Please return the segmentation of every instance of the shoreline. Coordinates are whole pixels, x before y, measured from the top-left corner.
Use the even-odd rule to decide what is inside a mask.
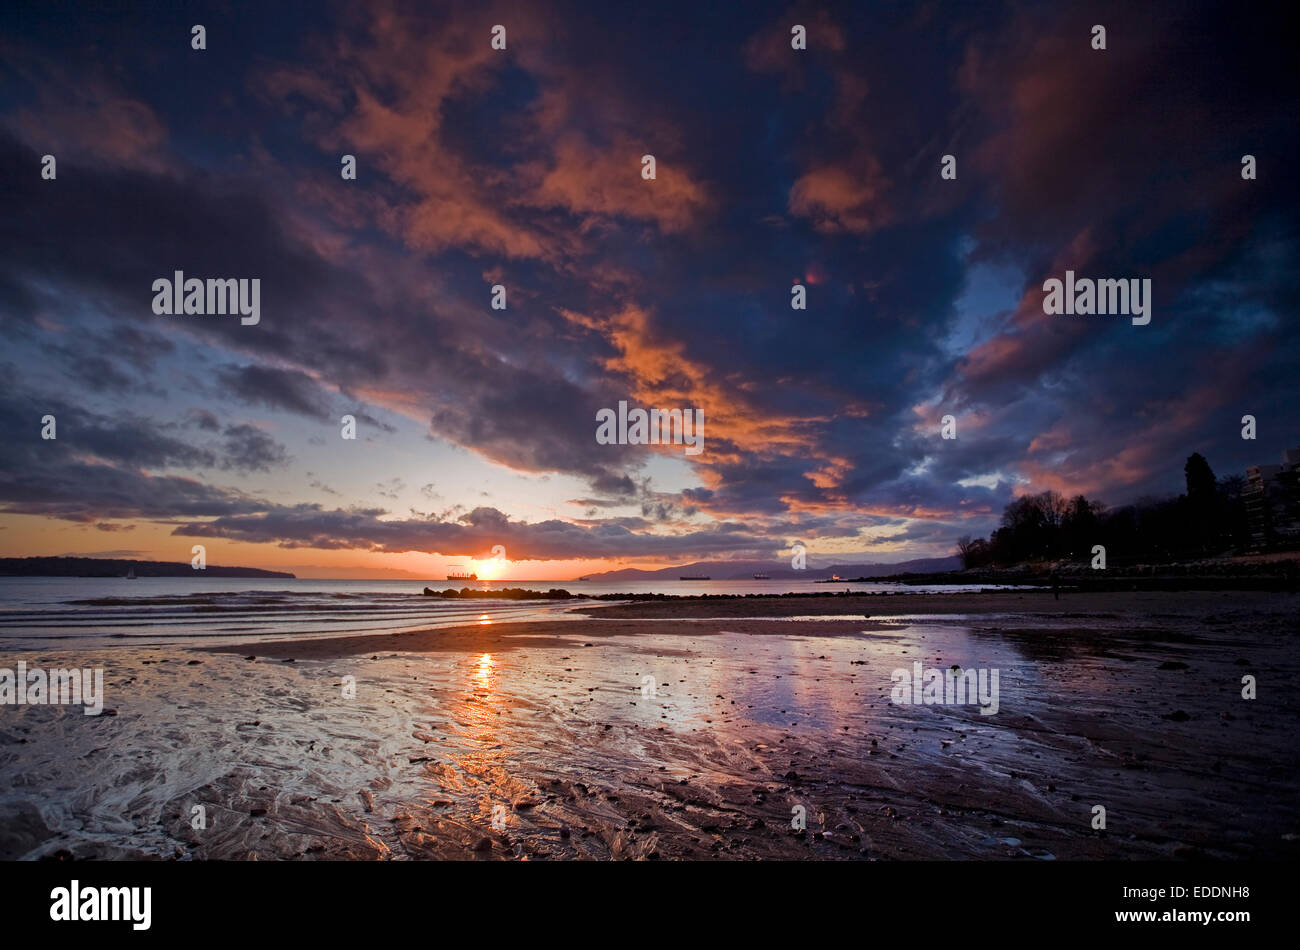
[[[264,639],[223,645],[194,645],[196,651],[291,659],[325,659],[384,652],[449,652],[563,645],[571,635],[598,638],[627,635],[700,636],[727,633],[804,636],[850,635],[882,627],[879,619],[921,616],[967,616],[973,620],[1011,613],[1031,613],[1037,618],[1079,619],[1127,611],[1139,616],[1145,611],[1195,619],[1211,608],[1267,606],[1290,602],[1293,610],[1300,602],[1295,595],[1272,592],[1189,592],[1176,595],[1152,591],[1063,594],[1057,601],[1050,591],[1000,591],[975,593],[843,593],[800,596],[710,596],[634,602],[573,608],[563,619],[474,623],[395,633]],[[674,627],[673,620],[690,621],[688,626]],[[808,616],[833,619],[794,619]]]

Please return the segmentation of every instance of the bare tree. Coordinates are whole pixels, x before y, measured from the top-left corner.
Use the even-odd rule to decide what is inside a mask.
[[[973,545],[973,541],[969,535],[963,535],[957,539],[957,554],[961,559],[963,568],[967,568],[971,567],[971,554]]]

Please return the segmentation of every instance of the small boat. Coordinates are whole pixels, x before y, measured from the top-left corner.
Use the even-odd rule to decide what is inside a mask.
[[[755,573],[751,576],[756,580],[766,580],[771,579],[769,575],[765,573]]]
[[[133,580],[137,578],[133,567],[128,570],[128,573],[125,577],[125,579]]]
[[[683,575],[679,576],[679,580],[710,580],[712,577],[705,575]]]
[[[477,573],[466,573],[462,574],[454,573],[446,575],[446,580],[451,581],[477,581]]]

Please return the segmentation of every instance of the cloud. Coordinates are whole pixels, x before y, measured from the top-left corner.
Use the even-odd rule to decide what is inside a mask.
[[[146,470],[219,468],[243,471],[266,470],[287,460],[282,446],[250,425],[228,425],[222,444],[193,444],[172,434],[179,426],[161,423],[129,413],[106,417],[55,398],[22,394],[12,382],[0,387],[0,439],[7,448],[0,458],[0,506],[8,513],[41,514],[72,521],[97,522],[114,519],[212,516],[256,509],[256,504],[240,491],[222,489],[190,476],[153,474]],[[54,416],[56,438],[47,440],[41,436],[44,416]]]
[[[168,165],[164,150],[169,136],[165,123],[151,106],[126,92],[96,64],[78,63],[74,66],[40,54],[14,39],[0,37],[0,58],[21,81],[35,90],[31,100],[8,113],[5,123],[32,146],[54,155],[57,161],[90,159],[123,167],[145,167],[160,170]]]
[[[888,220],[888,211],[882,196],[887,185],[883,180],[879,163],[870,158],[866,166],[853,169],[831,166],[815,168],[802,175],[795,183],[790,193],[789,210],[793,214],[811,219],[817,231],[833,234],[841,232],[864,233],[879,227]]]
[[[225,429],[224,458],[220,467],[248,472],[255,471],[268,471],[286,465],[290,460],[283,446],[261,430],[249,424],[230,425]]]
[[[248,403],[283,410],[323,421],[329,417],[327,397],[321,387],[306,373],[296,370],[286,370],[254,365],[247,365],[240,367],[229,367],[218,374],[220,383],[228,393]]]
[[[533,523],[513,521],[496,509],[479,507],[450,522],[420,519],[383,519],[379,509],[326,509],[318,505],[304,504],[293,506],[272,506],[256,514],[226,516],[203,522],[191,522],[177,526],[173,533],[180,536],[213,537],[257,543],[274,543],[287,548],[358,549],[396,553],[416,551],[454,557],[489,558],[493,545],[504,544],[512,561],[630,557],[661,558],[772,551],[772,541],[746,531],[739,525],[721,525],[711,530],[668,536],[634,531],[622,524],[606,521],[582,525],[556,520]]]
[[[182,519],[187,527],[279,544],[469,552],[495,532],[509,548],[574,556],[669,557],[766,550],[792,536],[939,550],[945,532],[978,533],[1017,490],[1082,489],[1111,501],[1179,485],[1182,458],[1195,448],[1225,471],[1259,461],[1234,422],[1249,410],[1278,444],[1297,442],[1293,418],[1298,184],[1282,168],[1297,143],[1291,91],[1272,13],[1240,17],[1205,3],[1184,9],[1010,5],[972,14],[833,3],[818,12],[746,7],[725,30],[678,28],[695,14],[672,6],[629,29],[620,9],[510,8],[508,53],[485,42],[499,12],[394,4],[304,12],[290,48],[273,34],[252,36],[249,62],[210,87],[210,109],[179,108],[127,46],[108,65],[48,15],[33,14],[21,44],[8,44],[0,119],[0,166],[32,171],[0,178],[0,297],[6,353],[0,505],[94,524],[117,518]],[[401,492],[382,472],[360,511],[279,505],[218,483],[228,473],[286,472],[317,493],[338,477],[290,454],[269,432],[315,445],[346,411],[363,423],[374,458],[406,452],[404,419],[425,430],[435,464],[464,450],[526,478],[525,494],[554,473],[587,516],[528,525],[473,507],[485,486],[438,478],[438,518],[393,520],[378,505]],[[1069,269],[1086,276],[1151,276],[1157,308],[1150,327],[1042,315],[1041,281]],[[151,314],[151,281],[178,268],[193,276],[261,278],[263,322]],[[705,453],[595,444],[595,413],[619,402],[705,410]],[[1108,24],[1112,48],[1097,54],[1086,43],[1092,20]],[[41,444],[36,419],[57,413],[60,440]],[[60,150],[57,182],[36,173],[48,146]],[[1260,180],[1240,180],[1240,154],[1258,153]],[[809,310],[789,309],[794,279],[809,285]],[[809,50],[789,50],[792,23],[809,26]],[[358,181],[337,176],[342,153],[358,155]],[[492,283],[509,287],[507,311],[487,306]],[[938,178],[940,155],[957,155],[959,179]],[[659,179],[640,179],[643,153],[657,156]],[[958,439],[939,439],[938,420],[957,417]]]

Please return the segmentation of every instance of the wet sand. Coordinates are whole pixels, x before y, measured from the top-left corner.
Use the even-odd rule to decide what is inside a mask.
[[[617,604],[590,609],[591,616],[616,617],[678,616],[683,617],[731,617],[822,615],[839,614],[896,617],[912,614],[961,614],[984,615],[1032,612],[1049,618],[1076,614],[1121,613],[1137,617],[1147,614],[1167,614],[1189,618],[1204,610],[1214,611],[1226,605],[1236,610],[1257,607],[1270,615],[1300,606],[1300,597],[1293,594],[1249,591],[1235,592],[1211,591],[1162,592],[1154,591],[1111,592],[1063,592],[1057,599],[1049,589],[1033,590],[996,590],[956,593],[896,593],[861,594],[830,591],[818,597],[714,597]]]
[[[600,606],[570,620],[491,624],[391,635],[267,642],[223,648],[162,647],[23,653],[30,665],[105,665],[110,716],[85,717],[78,707],[0,708],[0,857],[347,858],[1105,859],[1295,857],[1300,823],[1300,707],[1292,688],[1300,669],[1294,594],[1068,594],[1004,593],[686,600]],[[983,717],[977,707],[891,703],[891,671],[916,661],[928,667],[1000,670],[999,712]],[[1258,678],[1258,699],[1240,697],[1245,673]],[[1092,828],[1094,805],[1106,808],[1106,830]],[[806,814],[806,831],[791,827],[796,808]]]

